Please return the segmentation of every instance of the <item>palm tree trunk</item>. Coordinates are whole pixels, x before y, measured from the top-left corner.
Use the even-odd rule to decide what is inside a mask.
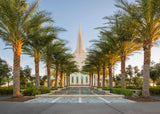
[[[53,86],[57,87],[57,82],[58,72],[59,68],[57,64],[56,66],[56,72],[55,81],[55,85]]]
[[[16,44],[15,48],[13,45],[14,58],[13,69],[13,96],[16,97],[21,96],[20,89],[20,61],[22,48],[22,44],[21,43],[17,43],[19,44]]]
[[[68,86],[69,85],[68,82],[68,73],[66,73],[66,85]]]
[[[36,89],[38,89],[40,85],[39,76],[39,66],[40,58],[39,57],[35,57],[35,69],[36,83]]]
[[[70,75],[69,73],[68,79],[69,81],[68,80],[69,83],[69,87],[70,85]]]
[[[91,74],[92,79],[91,77],[91,86],[93,86],[93,71]]]
[[[97,86],[100,86],[100,71],[101,70],[97,69],[97,74],[98,78],[97,82]]]
[[[109,87],[112,88],[112,64],[109,64]]]
[[[61,69],[61,74],[60,78],[61,76],[60,87],[62,87],[62,85],[63,81],[62,83],[63,75],[63,71]]]
[[[47,66],[46,64],[47,68],[47,72],[48,84],[48,88],[51,88],[51,82],[50,78],[51,74],[51,66],[50,62],[47,62]]]
[[[105,75],[106,67],[107,66],[103,65],[103,81],[102,88],[106,87],[105,86]]]
[[[64,87],[65,85],[65,80],[66,76],[64,74]]]
[[[150,70],[150,63],[151,53],[152,41],[150,40],[146,41],[144,41],[143,45],[144,55],[144,59],[143,74],[143,86],[142,95],[145,97],[149,97],[149,84]]]
[[[121,88],[125,88],[125,75],[126,77],[125,69],[125,65],[126,57],[125,56],[121,56]]]
[[[89,73],[89,78],[90,76],[89,81],[89,86],[91,86],[91,82],[92,78],[91,80],[92,76],[92,75],[93,74]]]

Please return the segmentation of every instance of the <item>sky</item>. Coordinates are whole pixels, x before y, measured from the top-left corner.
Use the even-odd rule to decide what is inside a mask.
[[[40,4],[40,10],[44,10],[51,13],[52,19],[53,17],[54,22],[53,26],[56,26],[61,27],[67,30],[67,31],[58,33],[58,37],[60,38],[68,41],[67,48],[68,46],[71,50],[71,54],[76,48],[77,40],[78,36],[78,32],[79,24],[81,24],[81,27],[83,42],[84,49],[86,50],[90,47],[92,43],[90,41],[92,40],[99,39],[99,30],[95,29],[95,28],[104,26],[104,23],[107,21],[102,18],[104,17],[113,15],[117,10],[117,9],[114,5],[116,2],[116,0],[41,0],[39,6]],[[13,54],[12,49],[6,49],[5,42],[0,39],[0,57],[8,62],[10,66],[13,66]],[[130,64],[133,66],[137,66],[141,68],[143,64],[143,50],[139,50],[141,51],[135,53],[130,56],[126,63],[126,67]],[[21,60],[21,66],[24,67],[24,66],[29,65],[32,69],[32,74],[34,74],[34,58],[27,55],[23,55],[22,53]],[[151,59],[151,60],[156,62],[160,62],[160,52],[159,54],[160,49],[159,46],[157,46],[152,48]],[[42,62],[40,62],[40,76],[46,75],[45,74],[45,64]],[[115,65],[115,69],[114,73],[116,74],[120,73],[120,62]],[[28,0],[28,2],[31,2],[36,0]],[[132,1],[134,0],[130,0],[128,1]]]

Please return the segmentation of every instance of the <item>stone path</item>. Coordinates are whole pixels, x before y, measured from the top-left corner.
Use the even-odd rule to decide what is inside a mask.
[[[28,101],[25,103],[136,103],[133,101],[122,98],[116,98],[100,97],[53,97],[49,98],[39,98]]]

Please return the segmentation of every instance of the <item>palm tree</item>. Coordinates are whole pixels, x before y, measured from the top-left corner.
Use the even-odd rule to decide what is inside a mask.
[[[94,66],[95,67],[96,67],[98,79],[97,80],[97,86],[100,86],[100,76],[101,64],[102,66],[100,58],[102,56],[98,55],[98,51],[93,49],[91,49],[90,51],[89,49],[89,54],[86,59],[86,63]]]
[[[65,54],[63,55],[59,58],[60,60],[60,75],[61,79],[60,83],[60,87],[62,87],[62,82],[63,84],[62,80],[63,82],[62,78],[63,80],[63,75],[65,68],[66,64],[70,61],[72,61],[74,57],[73,56],[73,55],[67,53],[63,53]]]
[[[27,0],[0,0],[0,37],[5,41],[11,45],[13,50],[14,55],[13,70],[13,96],[16,97],[21,95],[20,92],[20,60],[21,56],[22,46],[28,39],[26,39],[26,34],[28,31],[36,26],[37,26],[36,21],[32,21],[36,18],[33,17],[37,16],[39,18],[36,13],[38,9],[38,4],[40,0],[38,0],[34,3],[30,4],[25,1]],[[34,24],[32,23],[35,22]]]
[[[32,55],[30,56],[34,57],[35,67],[36,85],[36,89],[40,88],[39,87],[39,65],[40,59],[42,56],[42,49],[55,38],[55,35],[53,27],[47,26],[49,27],[42,27],[44,28],[37,27],[36,30],[30,32],[28,36],[30,40],[30,41],[26,43],[28,44],[23,47],[25,52],[25,54]],[[46,17],[43,17],[45,18],[42,18],[44,21]]]
[[[69,61],[65,64],[65,68],[64,72],[66,73],[67,85],[68,86],[70,86],[70,74],[77,72],[79,72],[78,66],[77,66],[75,61],[71,60],[73,61]]]
[[[88,73],[90,77],[90,85],[92,88],[93,84],[93,74],[96,69],[95,68],[95,67],[89,64],[85,63],[85,64],[82,68],[81,72],[84,73]]]
[[[112,88],[112,68],[115,63],[120,60],[120,56],[119,55],[118,50],[112,43],[108,37],[103,34],[103,32],[101,32],[101,37],[99,41],[96,41],[98,42],[94,44],[100,49],[100,50],[103,55],[102,57],[103,69],[103,79],[104,81],[105,73],[105,66],[107,63],[109,70],[109,87]],[[104,86],[104,82],[103,80],[103,84]]]
[[[42,50],[42,59],[41,57],[42,61],[44,61],[45,62],[47,70],[47,76],[48,84],[48,88],[50,88],[51,84],[50,75],[51,77],[51,65],[53,61],[53,56],[52,55],[54,54],[54,50],[55,50],[57,46],[63,46],[63,44],[58,42],[51,42],[47,44]],[[56,36],[52,36],[55,38],[53,39],[57,39],[57,33],[58,31],[62,31],[62,29],[55,28],[55,34],[52,34]]]
[[[63,46],[65,46],[65,42],[63,41],[58,41],[54,43],[59,43],[61,44],[57,46],[53,49],[55,50],[51,50],[53,51],[52,56],[53,59],[52,64],[54,66],[56,74],[55,79],[55,85],[53,86],[57,87],[57,80],[59,72],[60,62],[61,62],[60,58],[63,56],[64,56],[65,53],[68,49]]]
[[[111,43],[116,46],[117,49],[119,49],[119,52],[121,56],[121,77],[122,81],[121,86],[123,88],[125,88],[125,78],[126,74],[125,69],[125,65],[127,57],[128,56],[132,53],[136,51],[141,49],[142,45],[138,43],[137,44],[137,39],[133,38],[135,37],[134,34],[135,33],[134,29],[130,26],[128,20],[131,19],[124,15],[120,16],[122,15],[114,15],[114,16],[110,18],[106,17],[105,18],[110,20],[111,22],[112,28],[111,26],[111,31],[105,31],[103,34],[107,36],[107,37],[111,39],[109,40],[113,42]]]
[[[151,53],[151,49],[153,45],[153,42],[157,40],[160,36],[160,20],[159,22],[160,16],[160,1],[154,0],[137,0],[136,3],[132,4],[127,3],[127,1],[121,0],[120,4],[116,6],[122,9],[125,13],[131,17],[130,24],[131,25],[134,27],[137,32],[136,36],[140,43],[141,42],[143,44],[144,56],[143,75],[143,89],[142,94],[144,97],[148,97],[149,95],[149,88],[150,66]]]

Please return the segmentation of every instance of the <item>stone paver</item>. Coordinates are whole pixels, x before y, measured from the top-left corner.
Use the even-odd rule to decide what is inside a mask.
[[[24,103],[50,103],[58,97],[53,97],[51,98],[39,98],[27,101]]]
[[[128,103],[133,103],[133,101],[121,98],[116,98],[100,97],[53,97],[49,98],[39,98],[28,101],[25,103],[126,103],[130,102]]]

